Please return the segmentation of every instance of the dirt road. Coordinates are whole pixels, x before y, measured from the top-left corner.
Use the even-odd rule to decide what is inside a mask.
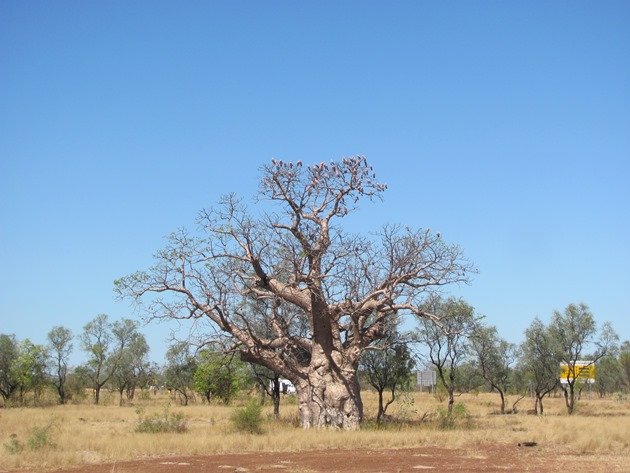
[[[81,468],[62,471],[66,472],[105,473],[140,473],[255,472],[375,472],[411,472],[420,471],[451,472],[478,472],[509,471],[513,473],[529,471],[536,472],[630,472],[630,460],[616,455],[580,455],[546,451],[538,447],[521,447],[516,446],[489,446],[460,450],[428,447],[407,449],[363,451],[359,450],[338,450],[280,453],[273,452],[213,455],[205,456],[153,458],[144,460],[86,466]]]

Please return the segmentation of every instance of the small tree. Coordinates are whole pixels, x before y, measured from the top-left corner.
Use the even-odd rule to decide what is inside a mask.
[[[468,337],[472,332],[477,322],[472,306],[460,299],[450,298],[444,301],[439,295],[429,299],[425,307],[426,311],[433,314],[440,320],[436,323],[432,320],[420,318],[420,326],[416,334],[416,338],[427,350],[426,357],[428,361],[437,371],[438,378],[448,393],[448,415],[451,416],[454,403],[454,393],[459,386],[461,392],[464,387],[461,382],[459,372],[460,365],[466,359],[468,350]]]
[[[153,388],[154,392],[155,393],[159,386],[164,385],[163,378],[163,369],[155,362],[149,361],[144,368],[143,372],[140,375],[137,380],[137,387],[144,390],[144,389]]]
[[[475,331],[471,338],[473,350],[476,356],[479,371],[484,380],[487,382],[491,389],[498,392],[501,400],[500,409],[500,414],[505,414],[506,396],[511,383],[511,368],[517,358],[515,345],[507,342],[499,337],[495,327],[484,327],[480,326]]]
[[[245,364],[240,360],[235,358],[233,354],[225,354],[207,349],[199,352],[198,357],[198,364],[193,376],[194,386],[195,390],[204,396],[209,403],[213,398],[221,400],[224,404],[228,404],[234,397],[240,389],[246,385],[248,376]]]
[[[601,358],[596,365],[596,369],[595,388],[601,398],[605,396],[621,390],[624,386],[623,379],[623,368],[618,358],[613,356]]]
[[[619,362],[621,366],[622,370],[622,381],[626,388],[626,389],[630,389],[630,341],[624,341],[621,345],[619,355]]]
[[[414,366],[414,362],[406,343],[394,342],[380,347],[376,346],[374,349],[365,351],[361,359],[360,368],[369,383],[378,392],[378,401],[377,422],[380,423],[388,407],[395,401],[397,389],[409,387],[411,380],[412,370]],[[384,402],[384,397],[383,395],[385,390],[389,390],[390,394],[390,399]],[[398,338],[394,336],[393,339]]]
[[[465,361],[460,364],[457,370],[457,390],[462,393],[474,391],[478,390],[483,385],[485,381],[481,375],[475,358],[471,356],[466,359]]]
[[[536,414],[543,414],[544,410],[543,403],[543,398],[555,389],[558,385],[558,371],[559,361],[553,337],[548,329],[537,317],[525,331],[525,340],[522,345],[521,350],[522,356],[521,363],[523,372],[534,394],[535,399],[534,404],[534,410]]]
[[[510,413],[517,414],[517,404],[528,395],[530,386],[527,380],[527,377],[523,366],[519,362],[522,358],[522,354],[519,347],[515,346],[515,354],[516,358],[514,367],[510,369],[509,393],[516,395],[516,399],[513,400]]]
[[[149,347],[144,335],[138,332],[131,341],[128,348],[129,356],[131,360],[130,365],[130,381],[127,386],[127,399],[134,399],[136,388],[146,387],[152,373],[151,363],[148,359]]]
[[[119,404],[123,405],[123,394],[126,393],[127,399],[133,399],[136,387],[141,381],[147,372],[149,363],[147,359],[149,348],[144,335],[138,331],[137,323],[128,319],[124,319],[114,324],[113,329],[114,337],[117,343],[118,351],[114,365],[114,370],[111,380],[112,384],[119,393]]]
[[[19,385],[19,381],[16,379],[13,367],[18,356],[18,344],[14,335],[0,334],[0,394],[5,402],[10,398],[17,389]]]
[[[95,403],[99,404],[101,389],[111,380],[119,365],[127,347],[136,333],[136,323],[129,319],[123,319],[112,324],[106,314],[101,314],[85,325],[80,338],[83,350],[87,352],[89,357],[86,366],[94,393]]]
[[[66,387],[68,371],[68,364],[70,355],[73,349],[72,337],[72,332],[68,329],[62,326],[55,326],[48,334],[48,348],[50,355],[50,360],[49,369],[51,373],[52,382],[58,394],[60,404],[66,404],[68,394]]]
[[[571,304],[566,307],[563,313],[555,310],[550,326],[550,332],[556,343],[557,356],[568,368],[566,376],[561,385],[564,393],[566,408],[569,415],[574,412],[576,396],[576,389],[579,385],[578,381],[577,362],[584,358],[589,347],[594,349],[588,360],[587,367],[604,357],[614,348],[617,336],[609,323],[605,323],[598,334],[593,314],[586,304]]]
[[[278,334],[278,325],[283,325],[285,331],[289,326],[291,332],[303,339],[308,339],[308,324],[301,311],[292,306],[280,304],[278,299],[249,301],[248,314],[249,318],[248,325],[251,332],[258,338],[272,339]],[[282,387],[280,374],[261,364],[250,362],[251,376],[259,388],[261,395],[261,405],[264,405],[265,395],[272,397],[275,419],[279,418],[280,396],[282,391]],[[287,359],[292,358],[304,361],[309,358],[308,352],[303,348],[293,346],[290,350],[280,345],[274,349],[277,357]],[[227,352],[231,354],[238,345]]]
[[[276,373],[266,367],[254,364],[250,364],[253,376],[261,393],[261,405],[264,405],[265,394],[272,398],[274,417],[278,420],[280,413],[280,399],[281,389],[280,376]]]
[[[167,363],[164,372],[164,380],[168,389],[173,391],[178,394],[182,405],[187,405],[189,401],[190,393],[193,383],[194,374],[197,368],[197,363],[194,356],[190,352],[190,347],[188,343],[184,342],[177,342],[169,348],[166,354]]]
[[[24,394],[32,389],[34,395],[34,399],[37,400],[47,380],[46,374],[47,358],[47,350],[41,345],[33,344],[28,338],[18,344],[18,354],[11,368],[13,372],[13,378],[17,381],[18,385],[19,399],[20,403],[24,403]]]
[[[101,314],[84,326],[83,331],[80,337],[82,348],[88,355],[88,359],[86,365],[86,372],[90,380],[94,395],[94,402],[98,405],[100,401],[100,393],[102,388],[110,379],[114,371],[109,362],[109,358],[113,336],[111,331],[112,327],[106,314]]]
[[[80,365],[73,368],[68,374],[66,382],[66,390],[68,394],[67,399],[78,400],[84,400],[86,397],[86,390],[92,388],[93,390],[93,386],[91,378],[91,370],[85,365]]]

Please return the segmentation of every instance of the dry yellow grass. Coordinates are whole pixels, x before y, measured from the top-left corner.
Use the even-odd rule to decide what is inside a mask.
[[[408,418],[411,422],[405,425],[393,424],[377,430],[370,421],[376,410],[376,397],[368,391],[364,396],[367,425],[359,431],[345,432],[331,430],[305,431],[296,426],[297,405],[281,404],[281,422],[267,421],[263,435],[250,435],[234,432],[229,419],[234,407],[214,405],[171,406],[172,411],[185,413],[190,430],[182,434],[160,434],[138,433],[134,431],[138,418],[135,407],[142,406],[146,414],[161,413],[170,400],[165,396],[137,402],[135,406],[120,407],[116,406],[71,405],[42,408],[13,408],[0,410],[0,469],[31,468],[54,468],[167,455],[193,455],[226,452],[261,451],[292,451],[337,448],[396,448],[434,445],[465,448],[474,453],[475,446],[490,444],[516,444],[523,441],[536,441],[543,449],[568,451],[577,454],[630,455],[630,402],[607,399],[582,399],[575,416],[567,416],[564,412],[562,398],[547,399],[545,416],[539,417],[521,413],[513,415],[493,415],[498,399],[495,394],[463,395],[457,400],[465,404],[473,420],[472,428],[439,429],[435,422],[413,423],[425,413],[432,413],[444,405],[430,395],[417,393],[393,404],[389,411],[395,416]],[[26,448],[21,453],[10,453],[6,447],[14,438],[25,444],[34,428],[47,425],[53,419],[50,438],[55,445],[34,451]],[[524,412],[529,406],[529,399],[524,399],[519,405]],[[271,406],[266,406],[264,414],[270,416]]]

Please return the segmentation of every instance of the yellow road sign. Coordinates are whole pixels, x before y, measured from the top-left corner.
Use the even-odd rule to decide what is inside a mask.
[[[570,380],[574,379],[585,380],[594,380],[596,373],[595,364],[588,362],[578,362],[573,366],[575,366],[574,370],[571,369],[572,365],[570,365],[563,363],[560,366],[560,379],[565,380],[569,379]]]

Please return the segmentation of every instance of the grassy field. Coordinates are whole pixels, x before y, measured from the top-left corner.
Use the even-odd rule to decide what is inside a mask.
[[[467,413],[454,427],[446,428],[441,424],[438,412],[444,404],[428,393],[415,393],[404,396],[390,407],[391,416],[406,422],[390,422],[378,429],[373,420],[376,409],[376,396],[367,391],[364,395],[366,422],[362,429],[354,432],[303,430],[296,425],[297,407],[289,397],[282,400],[280,421],[272,420],[270,404],[264,407],[264,432],[258,436],[236,432],[230,420],[235,406],[193,404],[185,407],[179,406],[165,395],[147,396],[129,406],[119,407],[113,395],[106,399],[107,405],[96,406],[84,404],[35,408],[0,408],[0,469],[39,468],[45,469],[171,455],[198,455],[225,452],[264,451],[293,451],[336,448],[396,448],[434,445],[446,447],[462,447],[474,449],[475,445],[512,444],[527,441],[537,442],[540,448],[551,450],[558,449],[584,455],[612,454],[630,456],[630,402],[625,399],[582,399],[574,416],[566,416],[561,397],[546,400],[545,416],[526,415],[525,410],[531,407],[529,399],[523,399],[519,405],[523,412],[509,415],[496,415],[498,396],[494,394],[464,395],[457,399],[466,406]],[[142,408],[145,417],[166,411],[183,414],[188,424],[186,433],[137,433],[136,428],[139,419],[138,408]]]

